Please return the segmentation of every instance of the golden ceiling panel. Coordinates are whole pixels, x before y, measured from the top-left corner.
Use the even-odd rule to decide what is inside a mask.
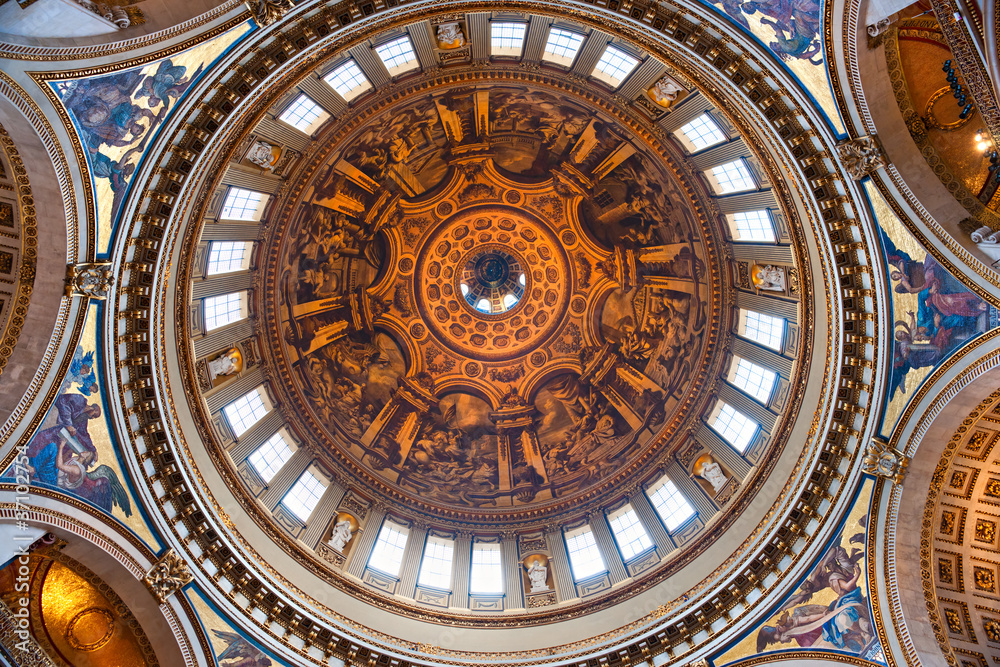
[[[21,570],[25,564],[18,558],[0,572],[0,596],[10,610],[21,609],[20,600],[26,594],[19,586],[27,580],[29,587],[27,595],[31,637],[53,662],[61,667],[155,667],[158,663],[148,638],[131,612],[109,585],[81,564],[59,552],[61,546],[58,542],[54,545],[44,546],[32,551],[28,557],[27,575]]]

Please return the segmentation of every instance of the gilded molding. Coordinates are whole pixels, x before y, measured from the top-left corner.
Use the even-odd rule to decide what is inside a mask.
[[[28,177],[21,157],[12,139],[4,127],[0,124],[0,147],[4,152],[12,173],[10,179],[17,184],[18,210],[16,217],[18,222],[18,239],[20,243],[21,263],[18,273],[17,288],[8,307],[9,315],[5,316],[6,322],[0,322],[0,377],[16,346],[22,330],[35,280],[37,260],[37,222],[33,198]]]

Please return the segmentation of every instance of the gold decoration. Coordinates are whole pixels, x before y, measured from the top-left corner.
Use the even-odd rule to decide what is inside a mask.
[[[193,580],[193,575],[184,561],[171,548],[156,562],[143,579],[144,583],[160,603],[164,603],[171,595]]]
[[[862,470],[869,474],[891,480],[894,484],[902,484],[909,458],[892,448],[886,440],[880,437],[876,437],[871,440],[866,451],[862,464]]]
[[[836,146],[838,155],[846,170],[853,180],[858,181],[886,165],[887,160],[876,137],[873,135],[844,140]]]
[[[115,629],[115,617],[107,608],[91,607],[78,612],[69,622],[65,631],[65,639],[75,649],[86,652],[96,651],[106,645],[113,636]],[[102,620],[105,628],[101,636],[88,642],[82,641],[77,635],[78,626],[94,625],[95,621],[92,617],[96,617]],[[91,632],[95,629],[91,627]]]
[[[996,522],[990,521],[985,519],[977,518],[975,528],[975,538],[979,541],[989,543],[995,542],[996,534]]]
[[[247,0],[246,5],[252,14],[255,21],[262,26],[268,26],[278,21],[291,10],[295,8],[292,0]]]
[[[993,569],[989,568],[979,567],[978,566],[974,568],[974,581],[977,589],[990,592],[995,592],[995,573]]]
[[[79,296],[102,300],[108,297],[113,280],[113,276],[110,269],[110,262],[88,263],[67,266],[66,288],[65,293],[67,297]]]

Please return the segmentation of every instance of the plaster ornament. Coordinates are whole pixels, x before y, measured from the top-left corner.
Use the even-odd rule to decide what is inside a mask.
[[[532,560],[531,566],[528,569],[528,577],[531,584],[530,593],[544,592],[549,590],[547,583],[547,568],[540,559]]]
[[[256,141],[250,148],[246,156],[249,161],[263,169],[271,170],[276,162],[279,153],[274,146],[263,141]]]
[[[845,140],[836,146],[837,152],[846,170],[853,180],[858,181],[874,172],[880,168],[886,166],[887,162],[877,138],[872,135]]]
[[[172,549],[168,549],[166,553],[158,560],[144,577],[143,582],[160,603],[164,602],[174,593],[193,580],[193,575],[184,561]]]
[[[110,268],[110,263],[85,263],[87,264],[68,265],[67,270],[67,284],[65,292],[67,297],[80,296],[102,300],[106,299],[110,291],[113,278]]]
[[[438,25],[437,30],[437,40],[439,48],[444,49],[455,49],[463,47],[466,42],[460,24],[456,22],[451,22]]]
[[[891,18],[887,17],[879,20],[876,23],[870,24],[866,27],[868,38],[868,48],[875,48],[881,44],[885,34],[892,22]]]
[[[342,518],[335,525],[328,543],[331,547],[339,553],[343,553],[343,549],[350,540],[352,536],[352,521],[348,518]]]
[[[868,445],[862,464],[862,469],[865,473],[891,480],[894,484],[902,484],[909,458],[891,447],[887,441],[881,438],[873,438]]]
[[[656,103],[664,107],[669,107],[676,101],[679,95],[684,89],[675,80],[668,76],[663,76],[649,91],[649,93]]]
[[[210,379],[214,380],[219,377],[228,376],[232,375],[241,371],[243,367],[242,356],[237,348],[231,348],[216,358],[208,361],[208,367]]]
[[[262,26],[268,26],[282,18],[289,11],[294,8],[294,4],[289,0],[247,0],[246,5],[250,10],[255,21]]]
[[[771,265],[762,265],[754,264],[751,268],[751,279],[757,290],[784,292],[786,288],[786,280],[785,269]]]

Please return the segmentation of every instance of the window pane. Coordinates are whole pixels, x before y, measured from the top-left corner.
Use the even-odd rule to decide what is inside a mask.
[[[756,189],[756,185],[743,159],[741,158],[732,162],[712,168],[712,172],[720,187],[719,194],[726,194]]]
[[[652,543],[634,511],[630,506],[626,506],[609,517],[609,522],[624,560],[627,561],[652,547]]]
[[[520,56],[526,32],[526,24],[520,23],[491,22],[491,55],[506,56]]]
[[[736,213],[732,216],[735,229],[734,237],[738,240],[771,242],[775,240],[772,222],[767,210],[759,210]]]
[[[317,476],[307,469],[300,477],[295,484],[282,500],[282,504],[305,523],[317,505],[326,488]]]
[[[674,530],[695,514],[695,510],[687,501],[673,482],[667,478],[663,478],[660,483],[647,493],[650,500],[668,530]]]
[[[267,413],[268,409],[263,400],[260,389],[255,389],[225,406],[223,410],[234,434],[238,437],[247,431]]]
[[[236,292],[218,296],[209,297],[204,300],[205,331],[210,331],[244,318],[243,307],[243,292]]]
[[[781,350],[784,328],[784,320],[754,311],[741,310],[741,335],[749,339],[776,350]]]
[[[259,220],[258,210],[265,195],[259,192],[234,187],[230,187],[220,215],[220,219],[235,220]]]
[[[275,434],[248,457],[249,461],[265,483],[269,483],[281,468],[292,457],[292,450],[280,432]]]
[[[427,540],[425,547],[418,580],[420,585],[443,589],[450,589],[454,546],[453,541],[440,538],[432,537]]]
[[[419,62],[408,37],[404,36],[375,47],[375,50],[383,62],[390,74],[394,74],[412,69],[419,66]]]
[[[477,594],[490,594],[503,593],[503,573],[501,559],[501,549],[499,544],[478,544],[473,545],[470,581],[470,593]]]
[[[548,39],[543,52],[542,59],[559,63],[567,66],[571,65],[584,40],[584,35],[553,27],[549,33]]]
[[[680,128],[680,132],[689,140],[696,150],[701,150],[710,146],[726,141],[727,137],[721,130],[709,114],[705,113]]]
[[[607,571],[591,530],[587,528],[581,532],[566,535],[566,544],[573,573],[574,580],[579,581],[599,573]]]
[[[217,241],[210,243],[209,256],[207,271],[207,275],[213,275],[243,270],[246,266],[245,260],[249,259],[249,248],[250,244],[245,242]]]
[[[619,48],[609,45],[606,49],[595,67],[595,73],[599,72],[604,74],[611,85],[616,86],[627,77],[630,72],[638,65],[639,61],[635,58]]]
[[[302,93],[279,117],[280,120],[308,134],[311,126],[323,115],[325,115],[325,111],[309,97]]]
[[[710,425],[716,431],[742,453],[749,444],[757,430],[758,424],[742,413],[736,410],[728,404],[722,403],[717,415]]]
[[[740,357],[735,357],[733,366],[730,375],[730,382],[745,393],[762,403],[766,403],[770,397],[776,377],[774,372],[762,366]]]
[[[349,60],[324,76],[324,80],[348,101],[371,87],[368,81],[353,59]]]
[[[368,563],[369,567],[380,571],[391,576],[398,576],[408,535],[408,529],[385,521],[380,531]]]

